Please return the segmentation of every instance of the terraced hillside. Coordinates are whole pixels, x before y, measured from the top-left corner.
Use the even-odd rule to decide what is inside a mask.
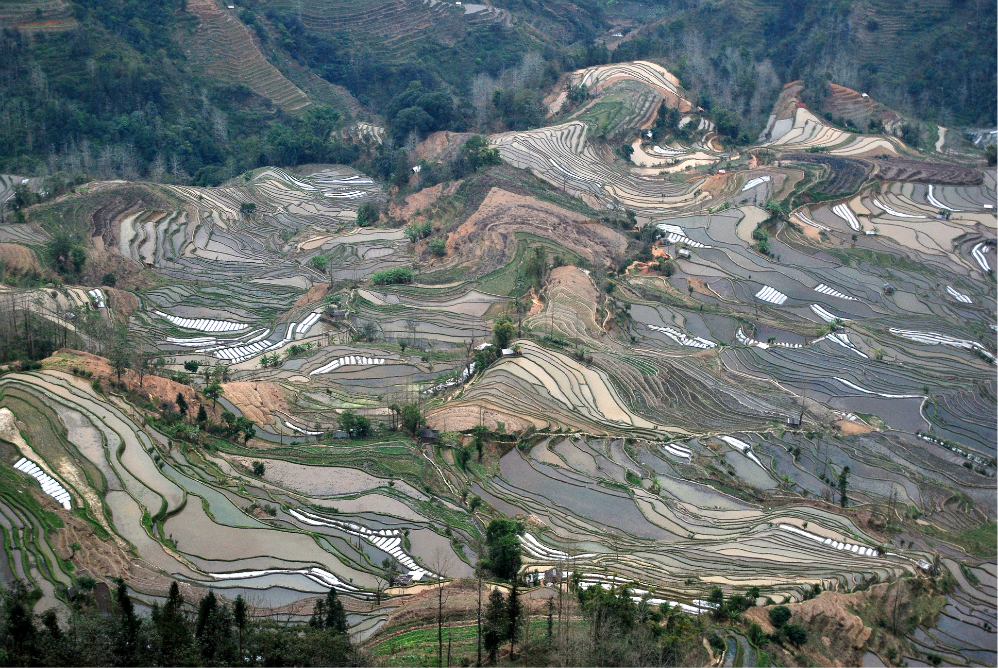
[[[77,26],[70,3],[63,0],[4,0],[0,5],[0,27],[32,32],[44,31],[49,32],[57,32],[71,29]]]
[[[224,9],[213,0],[200,0],[188,3],[188,9],[200,19],[195,38],[206,52],[208,72],[224,81],[246,85],[255,93],[270,100],[286,111],[295,112],[311,104],[308,97],[265,58],[249,29],[240,22],[234,10]]]
[[[722,118],[692,106],[668,70],[640,61],[582,69],[577,76],[603,92],[544,127],[494,134],[472,151],[467,134],[437,135],[413,154],[460,154],[467,162],[458,180],[439,163],[411,161],[387,132],[363,146],[372,174],[392,160],[390,184],[348,165],[259,166],[215,186],[94,181],[22,210],[27,222],[0,225],[0,237],[37,259],[36,277],[13,276],[0,296],[0,354],[0,517],[8,560],[0,560],[0,577],[38,586],[41,608],[65,609],[69,589],[83,574],[104,582],[121,575],[144,604],[162,603],[174,580],[191,603],[212,592],[253,601],[253,614],[304,621],[331,587],[344,599],[350,633],[390,662],[409,662],[402,641],[430,628],[426,607],[466,587],[487,554],[492,520],[517,519],[505,548],[523,559],[512,571],[535,603],[604,587],[645,610],[649,638],[687,624],[706,651],[712,629],[761,663],[856,663],[868,652],[902,661],[994,663],[996,477],[998,181],[974,162],[928,160],[894,136],[840,130],[806,108],[800,83],[786,87],[759,142],[728,152],[717,144]],[[329,31],[378,27],[377,9],[392,15],[394,46],[463,16],[455,4],[305,4],[302,17]],[[812,641],[793,644],[749,630],[781,602]],[[688,143],[647,137],[661,101],[678,106]],[[902,625],[885,623],[886,601],[905,590],[919,612]],[[643,134],[618,147],[597,135],[607,118]],[[193,4],[204,29],[232,18],[228,10]],[[455,632],[476,618],[469,606],[446,621]],[[814,607],[844,623],[819,628]],[[56,342],[48,355],[26,350],[36,341]],[[4,196],[24,179],[4,176]],[[549,571],[547,587],[528,575]],[[562,619],[589,615],[584,605]]]

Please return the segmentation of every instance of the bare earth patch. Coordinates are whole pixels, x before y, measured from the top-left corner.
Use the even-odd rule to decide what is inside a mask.
[[[416,158],[431,161],[442,161],[452,156],[472,135],[471,133],[458,133],[446,131],[439,131],[430,134],[424,141],[418,144],[414,152]]]
[[[512,433],[522,432],[532,424],[530,420],[520,421],[511,414],[464,404],[465,405],[447,406],[426,415],[428,427],[442,431],[466,431],[483,424],[491,430],[497,429],[500,422],[504,423],[506,431]]]
[[[169,379],[145,373],[140,386],[139,374],[133,370],[125,370],[121,376],[121,380],[129,391],[136,391],[141,395],[156,404],[165,401],[173,403],[178,394],[183,394],[189,406],[196,407],[199,403],[194,389]],[[56,369],[70,374],[73,367],[92,372],[94,377],[106,381],[117,380],[117,375],[111,367],[107,359],[87,352],[65,349],[61,349],[43,362],[46,369]],[[205,409],[211,409],[210,403]]]
[[[41,267],[35,254],[28,248],[18,244],[4,243],[0,243],[0,263],[3,267],[5,273],[17,274],[21,274],[41,271]]]
[[[807,643],[808,654],[819,654],[814,665],[852,666],[861,665],[858,660],[872,633],[872,629],[865,626],[862,619],[849,611],[861,605],[866,593],[846,594],[835,592],[824,592],[815,598],[798,604],[787,605],[793,614],[791,623],[804,626],[812,640]],[[748,621],[758,623],[766,633],[774,631],[768,619],[768,607],[754,607],[745,612]],[[821,647],[820,654],[814,650]]]
[[[329,289],[329,285],[325,283],[320,284],[316,284],[294,302],[294,307],[301,307],[318,302],[325,296]]]
[[[849,435],[858,434],[864,434],[874,431],[873,427],[870,426],[863,423],[847,420],[839,420],[834,423],[835,428],[839,430],[841,433]]]
[[[593,262],[598,252],[604,260],[623,257],[629,240],[620,233],[588,219],[582,215],[539,200],[493,187],[477,210],[456,230],[448,234],[447,242],[448,252],[454,255],[461,265],[474,265],[480,270],[505,264],[514,250],[514,232],[526,232],[550,239],[581,254]]]
[[[389,206],[389,215],[393,218],[407,222],[411,222],[418,217],[418,212],[432,205],[441,197],[450,197],[460,186],[463,181],[456,181],[449,184],[445,190],[443,183],[421,190],[406,197],[405,204],[401,206],[393,204]]]
[[[259,424],[269,424],[273,423],[272,411],[288,412],[289,408],[282,388],[274,383],[263,381],[259,382],[235,382],[223,384],[225,398],[233,404],[249,419]]]

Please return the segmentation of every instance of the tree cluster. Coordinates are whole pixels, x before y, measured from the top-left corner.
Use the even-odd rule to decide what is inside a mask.
[[[139,615],[124,582],[119,579],[110,599],[98,604],[94,579],[80,577],[67,624],[61,624],[53,609],[36,616],[31,609],[40,592],[28,590],[20,581],[3,591],[0,612],[0,665],[31,666],[257,666],[360,665],[363,660],[346,635],[346,615],[334,589],[320,600],[308,625],[283,622],[270,618],[253,618],[245,601],[239,595],[231,605],[210,591],[193,606],[184,599],[176,582],[172,583],[164,604],[155,603],[149,615]]]

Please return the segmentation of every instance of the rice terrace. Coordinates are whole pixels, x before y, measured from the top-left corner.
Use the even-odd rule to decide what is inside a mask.
[[[0,665],[341,665],[994,666],[998,661],[998,289],[994,2],[926,0],[922,3],[726,0],[711,3],[398,0],[0,0],[0,535]]]

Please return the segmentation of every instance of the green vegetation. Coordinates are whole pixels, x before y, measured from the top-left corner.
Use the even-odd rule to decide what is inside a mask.
[[[371,276],[371,280],[374,285],[388,285],[405,284],[413,282],[414,278],[414,274],[411,268],[407,267],[397,267],[376,272]]]
[[[988,522],[973,528],[958,532],[941,530],[931,525],[920,525],[919,529],[928,536],[954,544],[964,549],[973,556],[979,558],[994,558],[998,552],[998,525]]]
[[[490,522],[486,531],[486,542],[488,549],[488,554],[483,566],[502,579],[511,580],[515,578],[521,567],[521,552],[518,536],[525,532],[522,524],[513,520],[498,518]]]
[[[245,665],[247,656],[259,657],[261,661],[283,665],[357,665],[356,651],[345,632],[345,614],[334,590],[316,605],[311,624],[304,625],[265,618],[252,618],[247,615],[245,602],[240,595],[232,608],[210,592],[194,606],[183,599],[176,581],[171,584],[169,594],[161,607],[157,602],[149,615],[139,615],[123,581],[119,580],[112,599],[98,603],[93,578],[77,578],[78,595],[72,602],[71,626],[63,626],[52,609],[39,616],[32,613],[31,608],[38,595],[18,581],[2,592],[3,604],[0,614],[0,655],[5,665],[80,666],[113,665],[147,666],[152,665]]]
[[[357,212],[357,225],[360,227],[367,227],[375,224],[379,221],[380,213],[376,205],[370,202],[366,202],[360,206]]]

